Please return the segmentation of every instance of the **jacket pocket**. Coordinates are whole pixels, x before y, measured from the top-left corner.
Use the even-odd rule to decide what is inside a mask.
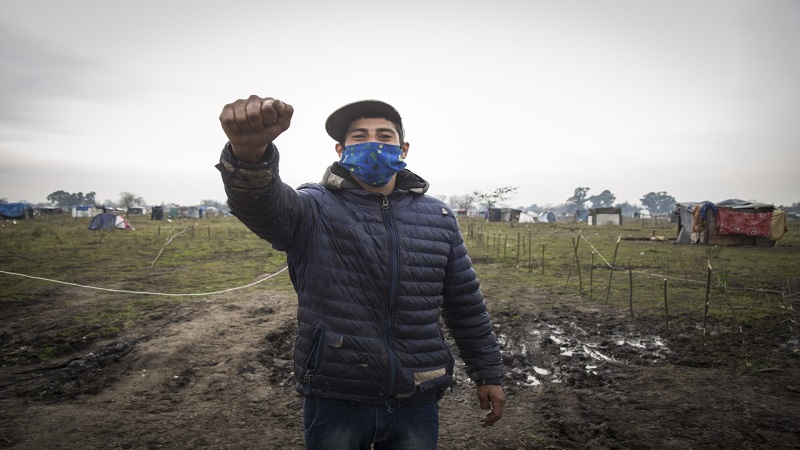
[[[428,392],[432,389],[443,390],[449,383],[452,378],[452,370],[448,370],[448,366],[437,366],[439,367],[421,368],[413,369],[405,368],[400,371],[400,375],[397,381],[397,398],[408,398],[417,393],[423,393]]]

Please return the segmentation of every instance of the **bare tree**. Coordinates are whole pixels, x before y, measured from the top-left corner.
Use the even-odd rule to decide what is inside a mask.
[[[506,200],[513,194],[517,192],[518,187],[512,186],[506,186],[504,187],[499,187],[491,192],[475,191],[473,194],[478,202],[486,205],[488,209],[494,208],[495,205]]]
[[[133,193],[127,192],[120,192],[120,205],[126,209],[130,207],[144,204],[144,200],[140,197]]]
[[[452,208],[459,210],[469,210],[476,200],[475,195],[471,194],[464,194],[460,195],[456,195],[450,196],[449,203]]]

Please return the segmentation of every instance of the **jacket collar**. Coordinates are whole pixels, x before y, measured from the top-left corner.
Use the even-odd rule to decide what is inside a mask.
[[[327,168],[320,184],[324,187],[330,190],[349,190],[347,189],[363,190],[363,188],[355,182],[347,169],[341,166],[338,162],[335,162]],[[414,173],[407,169],[402,169],[397,175],[395,183],[395,191],[408,191],[417,194],[422,194],[426,193],[429,187],[429,183]]]

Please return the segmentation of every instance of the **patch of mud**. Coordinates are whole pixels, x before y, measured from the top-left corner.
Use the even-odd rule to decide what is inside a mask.
[[[46,365],[33,369],[11,373],[3,382],[1,388],[14,395],[47,401],[58,401],[64,399],[73,399],[80,394],[96,394],[106,386],[112,384],[115,380],[108,370],[109,366],[119,363],[135,346],[136,342],[115,342],[92,352],[86,353],[55,365]]]
[[[796,336],[778,319],[730,333],[712,321],[706,342],[701,346],[696,321],[676,319],[669,335],[662,334],[663,324],[600,309],[578,299],[560,298],[537,308],[526,307],[525,313],[505,312],[492,315],[508,374],[504,388],[507,400],[504,418],[489,430],[478,426],[483,412],[458,357],[453,385],[440,404],[440,448],[571,449],[800,448],[800,357]],[[201,448],[303,449],[301,399],[293,390],[292,356],[296,329],[296,303],[292,297],[259,293],[243,298],[194,301],[176,305],[149,322],[138,325],[113,342],[87,342],[87,347],[44,364],[21,359],[13,366],[0,367],[0,448],[46,448],[57,442],[61,448],[89,449],[128,448],[176,449]],[[6,308],[0,346],[4,357],[41,337],[30,329],[57,331],[48,312],[40,320],[32,308],[16,311]],[[24,317],[26,326],[14,325]]]

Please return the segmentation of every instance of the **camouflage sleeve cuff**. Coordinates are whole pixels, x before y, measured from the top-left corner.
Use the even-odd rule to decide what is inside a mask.
[[[236,160],[233,156],[231,150],[231,144],[227,143],[222,152],[219,163],[215,167],[220,171],[226,188],[235,192],[259,196],[266,192],[275,178],[277,179],[279,155],[277,148],[272,144],[268,147],[264,161],[260,163],[247,163]]]

